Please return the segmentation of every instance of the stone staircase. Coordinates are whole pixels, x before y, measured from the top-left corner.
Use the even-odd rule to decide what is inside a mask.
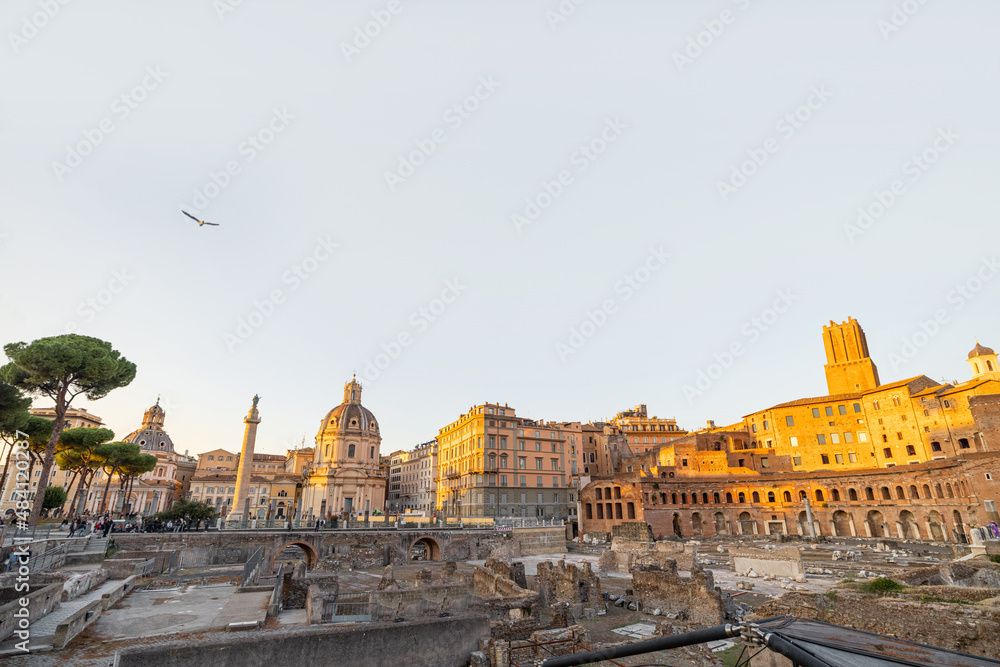
[[[99,564],[104,560],[107,548],[108,538],[100,537],[94,534],[92,534],[85,539],[81,539],[75,540],[69,545],[66,558],[66,565]]]

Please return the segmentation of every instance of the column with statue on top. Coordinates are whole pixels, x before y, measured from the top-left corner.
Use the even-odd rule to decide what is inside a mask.
[[[227,515],[226,523],[239,522],[252,518],[245,515],[246,501],[249,495],[249,486],[252,482],[253,459],[257,427],[260,422],[259,412],[257,407],[260,397],[256,394],[253,398],[252,406],[244,420],[246,427],[240,457],[240,465],[237,473],[236,490],[232,511]]]

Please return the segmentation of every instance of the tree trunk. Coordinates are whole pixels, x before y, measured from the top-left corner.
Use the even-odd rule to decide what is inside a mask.
[[[54,462],[54,453],[63,429],[65,417],[69,401],[66,400],[68,378],[64,377],[56,397],[55,406],[55,417],[52,433],[46,447],[42,463],[42,468],[34,501],[28,523],[32,526],[37,526],[44,500],[44,492],[48,482],[50,472]]]
[[[96,515],[103,515],[106,507],[107,500],[107,496],[113,474],[115,469],[113,468],[112,472],[108,474],[108,479],[103,493],[102,494],[101,504],[99,509]]]
[[[74,470],[69,482],[67,489],[72,489],[73,483],[79,478],[81,474],[79,470]],[[75,495],[71,500],[68,496],[69,507],[71,513],[73,506],[74,508]],[[79,489],[79,483],[78,486],[77,492]],[[66,503],[62,506],[65,507]]]
[[[13,452],[15,448],[14,444],[10,443],[10,449],[6,456],[3,472],[0,475],[0,493],[1,495],[4,491]],[[0,503],[3,503],[6,499],[0,496]]]

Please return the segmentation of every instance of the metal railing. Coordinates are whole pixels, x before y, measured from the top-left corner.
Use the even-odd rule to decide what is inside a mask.
[[[133,572],[134,576],[139,577],[147,576],[155,570],[156,562],[156,557],[147,560],[142,563],[136,565]]]
[[[379,605],[371,600],[370,593],[356,593],[354,594],[342,594],[338,596],[335,602],[328,602],[324,604],[322,621],[328,623],[359,622],[371,622],[379,618]]]
[[[248,560],[244,566],[243,573],[242,586],[254,586],[255,578],[258,573],[259,568],[263,558],[263,547],[258,547]]]
[[[565,526],[565,521],[560,518],[536,518],[532,517],[514,518],[499,517],[493,521],[498,529],[521,528],[544,527],[558,527]]]

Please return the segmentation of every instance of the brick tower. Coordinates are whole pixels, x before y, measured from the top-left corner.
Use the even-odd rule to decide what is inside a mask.
[[[831,321],[829,325],[822,328],[827,359],[825,367],[829,395],[845,394],[869,390],[878,387],[880,383],[877,369],[870,357],[866,338],[863,330],[855,319],[850,317],[846,322],[838,323]]]

